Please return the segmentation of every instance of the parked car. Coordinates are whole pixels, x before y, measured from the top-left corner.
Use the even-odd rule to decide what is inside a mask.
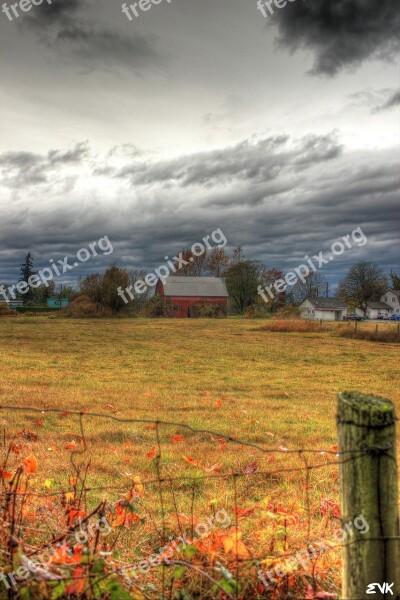
[[[350,313],[346,315],[343,318],[344,321],[365,321],[365,318],[361,316],[356,313]]]
[[[394,321],[400,321],[400,314],[395,314],[391,315],[391,316],[389,320]]]
[[[388,314],[384,313],[379,313],[378,312],[377,319],[382,320],[389,320],[390,318],[390,316]]]

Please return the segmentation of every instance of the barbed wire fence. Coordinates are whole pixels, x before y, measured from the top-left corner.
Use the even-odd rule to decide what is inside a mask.
[[[14,585],[7,579],[7,598],[18,598],[25,578],[15,575],[15,552],[21,552],[25,566],[35,578],[67,585],[66,589],[82,597],[112,597],[102,589],[108,581],[118,576],[135,599],[210,598],[266,598],[276,600],[291,594],[298,599],[312,600],[325,597],[337,597],[340,553],[344,561],[342,584],[344,599],[355,600],[365,598],[367,582],[395,580],[397,598],[399,594],[399,547],[396,450],[394,425],[396,418],[393,405],[369,396],[341,394],[338,407],[339,448],[290,448],[266,446],[209,429],[169,420],[126,418],[104,413],[32,407],[0,406],[0,413],[61,415],[75,420],[80,443],[69,452],[70,470],[69,485],[37,490],[28,469],[19,466],[12,473],[7,470],[15,438],[3,433],[3,451],[0,533],[5,541],[0,559],[4,573],[14,573]],[[153,476],[128,473],[129,485],[113,483],[119,472],[107,471],[110,483],[100,485],[91,453],[90,422],[100,419],[127,428],[127,451],[134,450],[134,428],[144,426],[153,445],[147,456]],[[196,469],[195,474],[175,474],[179,467],[171,457],[170,438],[172,432],[177,440],[184,431],[198,439],[197,451],[201,453],[210,442],[234,450],[234,460],[211,465],[198,458],[184,457],[187,468]],[[336,499],[321,498],[317,491],[320,482],[312,480],[315,472],[328,473],[323,490],[337,489]],[[83,535],[94,519],[107,524],[111,531],[104,537],[98,526],[90,539]],[[33,572],[32,562],[46,553],[48,569]],[[334,527],[347,535],[336,543],[326,541]],[[347,527],[362,515],[368,531]],[[331,568],[322,569],[322,579],[318,574],[318,565],[333,556]],[[94,568],[97,555],[104,559],[106,566],[101,574]],[[22,431],[22,438],[32,435],[32,447],[39,443],[30,432]],[[340,478],[341,514],[337,504],[339,471]],[[29,503],[35,504],[34,521],[29,511]],[[67,564],[73,571],[66,573],[60,567]],[[90,557],[83,563],[85,548]],[[316,551],[321,540],[324,550]],[[70,543],[80,537],[82,543]],[[384,490],[377,489],[385,482]]]

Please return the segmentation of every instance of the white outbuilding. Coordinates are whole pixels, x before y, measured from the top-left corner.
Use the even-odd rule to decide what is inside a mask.
[[[314,299],[306,299],[300,306],[300,310],[302,318],[313,320],[332,321],[342,321],[347,311],[347,306],[343,301],[338,298],[318,298]]]

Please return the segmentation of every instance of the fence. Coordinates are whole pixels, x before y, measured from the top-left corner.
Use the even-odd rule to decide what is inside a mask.
[[[397,470],[394,408],[390,401],[352,393],[339,394],[337,422],[339,446],[327,449],[268,447],[228,435],[171,421],[125,419],[109,414],[28,407],[0,406],[2,416],[15,415],[20,430],[11,436],[3,433],[3,450],[0,534],[2,541],[0,598],[108,598],[116,600],[215,598],[279,600],[289,598],[312,600],[338,597],[340,590],[339,561],[342,553],[342,597],[348,600],[370,599],[369,586],[376,583],[374,598],[400,598]],[[65,444],[65,455],[42,443],[39,435],[30,429],[33,423],[42,428],[45,416],[57,432],[57,417],[78,426]],[[185,436],[195,440],[197,457],[181,455]],[[37,456],[48,478],[40,485],[34,482],[38,471]],[[99,457],[98,440],[110,439],[113,445],[104,445],[105,458]],[[336,504],[339,474],[341,507]],[[115,452],[118,457],[118,469],[111,468]],[[55,461],[63,467],[60,474],[53,470]],[[150,441],[143,459],[138,456]],[[106,430],[102,431],[99,423],[107,422]],[[205,462],[218,456],[221,462]],[[63,482],[56,486],[51,476]]]

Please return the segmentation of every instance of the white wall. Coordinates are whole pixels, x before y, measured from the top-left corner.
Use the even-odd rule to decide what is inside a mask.
[[[400,313],[400,304],[399,299],[393,292],[389,290],[381,297],[380,301],[385,303],[389,305],[393,309],[393,313],[397,313],[396,314]]]
[[[339,321],[343,320],[343,317],[346,312],[345,310],[333,311],[335,310],[318,310],[318,308],[315,312],[315,319],[317,320],[328,321]]]

